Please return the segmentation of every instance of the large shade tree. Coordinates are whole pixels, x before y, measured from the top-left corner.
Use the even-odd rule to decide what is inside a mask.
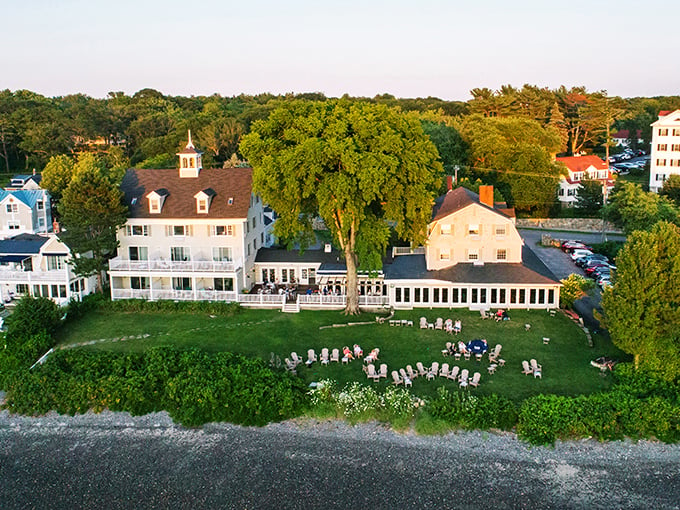
[[[615,345],[634,356],[636,368],[651,369],[670,381],[680,376],[680,229],[675,225],[661,221],[649,231],[635,231],[629,237],[626,244],[617,257],[617,273],[613,289],[604,293],[602,304],[607,317],[608,328]]]
[[[399,237],[418,245],[425,240],[434,194],[440,184],[442,167],[435,147],[425,134],[417,117],[383,105],[340,100],[322,102],[295,101],[283,103],[271,113],[268,119],[254,123],[251,134],[243,138],[240,150],[253,166],[255,190],[280,214],[275,226],[278,237],[303,241],[310,238],[313,217],[321,216],[344,254],[347,270],[347,314],[359,313],[358,299],[357,270],[359,266],[374,269],[378,268],[389,238],[389,225],[393,225]]]

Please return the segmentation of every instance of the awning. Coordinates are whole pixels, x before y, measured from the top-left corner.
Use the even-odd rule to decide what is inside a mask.
[[[0,256],[0,264],[15,263],[19,263],[24,261],[25,260],[30,258],[30,256],[24,255],[4,255]]]

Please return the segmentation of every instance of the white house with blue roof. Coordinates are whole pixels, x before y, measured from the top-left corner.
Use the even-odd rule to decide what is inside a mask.
[[[5,303],[26,294],[49,298],[61,305],[65,305],[72,299],[80,300],[84,296],[94,291],[96,284],[96,276],[84,278],[74,274],[68,262],[71,256],[71,250],[53,234],[41,235],[24,233],[11,238],[0,240],[0,297]]]
[[[52,219],[50,195],[45,189],[7,189],[0,191],[0,239],[14,236],[25,233],[31,234],[48,233],[52,231]]]

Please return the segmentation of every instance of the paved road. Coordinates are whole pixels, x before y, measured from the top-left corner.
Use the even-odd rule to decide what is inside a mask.
[[[396,509],[401,508],[560,508],[635,508],[680,509],[680,447],[642,442],[602,444],[592,441],[557,444],[555,448],[532,448],[508,434],[464,433],[435,437],[395,434],[377,425],[352,427],[340,422],[271,425],[260,429],[211,424],[200,430],[186,430],[172,425],[164,413],[135,418],[123,413],[81,417],[14,418],[0,412],[0,506],[4,509],[44,508],[59,509],[170,508],[174,509],[227,508],[327,509],[344,508]]]

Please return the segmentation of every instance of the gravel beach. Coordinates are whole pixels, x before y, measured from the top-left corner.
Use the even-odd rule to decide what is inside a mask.
[[[268,508],[426,508],[635,508],[680,509],[680,446],[642,441],[603,443],[591,440],[557,443],[554,448],[533,447],[518,440],[513,434],[469,432],[430,437],[394,432],[379,424],[350,425],[339,421],[296,420],[254,429],[224,424],[209,424],[195,431],[175,425],[165,412],[132,418],[129,414],[108,412],[70,417],[53,414],[37,418],[14,416],[0,411],[0,508],[64,508],[226,508],[245,509]]]

